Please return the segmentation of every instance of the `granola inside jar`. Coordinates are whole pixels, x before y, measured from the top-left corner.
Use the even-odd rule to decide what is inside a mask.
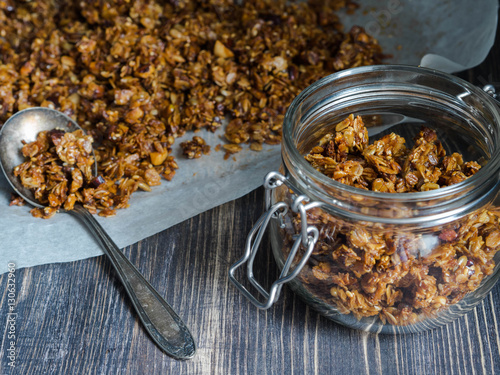
[[[259,225],[258,241],[267,219],[271,227],[271,239],[274,256],[283,272],[269,293],[256,287],[269,303],[256,306],[267,309],[276,299],[282,284],[288,282],[292,289],[320,313],[346,326],[374,332],[415,332],[445,324],[469,311],[484,298],[499,277],[500,245],[500,178],[500,114],[494,101],[481,90],[456,77],[427,69],[402,66],[374,66],[353,69],[329,76],[313,84],[294,100],[285,115],[280,173],[270,173],[264,182],[268,192],[268,216]],[[258,244],[250,246],[250,253],[255,252]]]

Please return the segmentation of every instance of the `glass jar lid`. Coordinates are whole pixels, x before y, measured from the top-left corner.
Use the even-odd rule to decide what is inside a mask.
[[[494,100],[482,90],[455,76],[424,68],[395,65],[384,65],[355,68],[333,74],[318,81],[305,90],[293,101],[286,114],[283,127],[282,157],[286,175],[298,189],[313,200],[325,203],[335,214],[353,219],[398,224],[403,220],[405,224],[420,226],[435,225],[469,213],[476,207],[492,199],[499,188],[500,154],[500,113]],[[465,157],[483,162],[483,168],[472,177],[460,183],[435,190],[415,193],[386,193],[367,191],[340,183],[318,172],[303,158],[325,133],[334,131],[334,126],[351,113],[362,116],[371,139],[394,131],[411,139],[424,124],[436,130],[445,147],[455,151],[459,150]]]

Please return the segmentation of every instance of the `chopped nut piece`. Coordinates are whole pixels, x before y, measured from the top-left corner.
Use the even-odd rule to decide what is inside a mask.
[[[165,150],[162,152],[151,152],[150,155],[151,162],[154,166],[158,166],[160,165],[165,161],[168,156],[168,152],[169,151]],[[181,147],[183,147],[182,145],[181,143]]]
[[[233,55],[235,54],[222,43],[218,40],[215,42],[214,51],[214,55],[216,55],[218,57],[227,58],[235,56]]]

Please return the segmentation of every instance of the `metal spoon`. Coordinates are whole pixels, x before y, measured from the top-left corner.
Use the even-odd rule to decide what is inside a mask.
[[[157,292],[144,278],[130,261],[123,254],[92,215],[82,205],[75,205],[74,210],[66,211],[81,220],[95,236],[100,243],[104,252],[109,258],[131,299],[133,305],[146,330],[152,338],[164,352],[176,359],[187,359],[192,358],[195,352],[195,344],[192,336],[187,327],[179,317]],[[13,168],[22,163],[24,159],[20,151],[22,145],[21,141],[31,142],[35,140],[38,133],[45,130],[59,129],[71,132],[81,128],[72,119],[60,112],[47,108],[30,108],[19,112],[8,119],[0,130],[0,165],[12,188],[31,205],[38,207],[44,207],[36,201],[33,193],[22,185],[18,178],[13,175]],[[97,174],[97,166],[94,164],[94,174]]]

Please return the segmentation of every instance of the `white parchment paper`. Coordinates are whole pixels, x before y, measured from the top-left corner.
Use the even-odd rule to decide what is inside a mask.
[[[377,37],[385,52],[394,55],[389,62],[425,66],[449,72],[455,72],[472,67],[483,61],[494,42],[498,11],[497,0],[472,1],[468,0],[367,0],[355,14],[343,17],[346,28],[356,24],[365,27],[369,33]],[[183,159],[177,146],[174,150],[180,168],[171,183],[166,181],[149,193],[138,193],[133,196],[130,208],[118,211],[117,217],[105,218],[96,217],[120,248],[127,246],[214,207],[244,195],[261,185],[266,173],[279,167],[280,159],[280,146],[267,146],[260,153],[245,149],[235,156],[236,160],[223,161],[223,152],[215,152],[213,148],[223,142],[220,138],[222,132],[214,134],[203,132],[202,135],[212,147],[211,154],[195,161]],[[0,175],[0,274],[7,271],[8,262],[14,262],[18,268],[50,263],[78,260],[103,254],[98,244],[91,234],[72,215],[60,214],[49,220],[34,219],[29,213],[30,207],[8,207],[11,188],[4,177]],[[184,138],[191,138],[193,134],[188,134]]]

